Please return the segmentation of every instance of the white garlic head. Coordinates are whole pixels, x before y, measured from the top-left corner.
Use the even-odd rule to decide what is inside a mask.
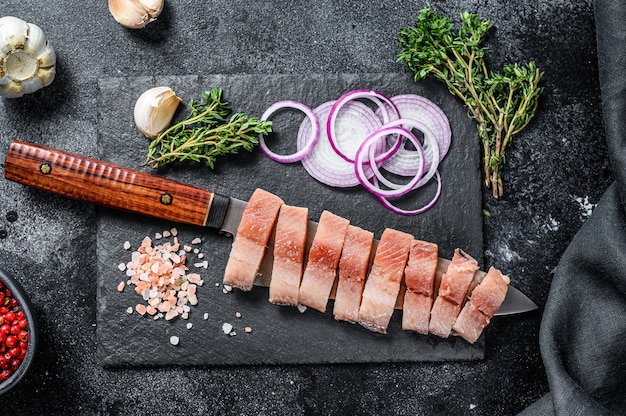
[[[132,29],[139,29],[144,27],[149,23],[155,20],[162,12],[164,4],[164,0],[109,0],[109,9],[115,20],[123,26]]]
[[[170,87],[161,86],[152,88],[142,93],[135,103],[134,112],[134,119],[137,127],[147,138],[154,139],[169,126],[181,100]]]
[[[0,17],[0,96],[11,98],[16,98],[36,91],[51,84],[56,74],[56,57],[54,49],[48,41],[42,29],[32,23],[28,23],[18,18],[10,16]]]

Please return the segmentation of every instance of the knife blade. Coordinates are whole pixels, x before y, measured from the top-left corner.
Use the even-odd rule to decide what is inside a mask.
[[[235,236],[247,203],[239,199],[221,195],[214,192],[137,170],[80,155],[21,141],[15,141],[10,144],[4,168],[5,178],[37,189],[106,207],[186,224],[214,228],[225,234]],[[528,312],[539,308],[529,298],[513,286],[509,286],[507,297],[496,315],[505,315]],[[270,286],[273,254],[268,250],[255,283],[260,286]],[[310,246],[318,224],[309,220],[307,245]],[[441,277],[450,261],[439,258],[437,278]],[[478,270],[472,283],[477,285],[487,273]],[[401,310],[403,297],[401,291],[396,307]]]

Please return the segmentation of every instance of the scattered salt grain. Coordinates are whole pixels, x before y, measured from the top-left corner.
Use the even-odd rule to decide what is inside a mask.
[[[179,344],[180,340],[178,336],[171,336],[170,339],[170,343],[175,346]]]
[[[200,244],[201,244],[201,240],[200,238],[196,238],[192,240],[191,244],[195,245]]]
[[[189,331],[193,326],[193,324],[191,323],[187,323],[186,326],[186,327]]]
[[[202,253],[198,253],[197,257],[199,258],[197,259],[201,259],[204,258],[204,254]]]
[[[232,291],[232,286],[228,285],[223,285],[223,289],[224,293],[227,293]]]
[[[203,318],[205,319],[203,320],[208,320],[209,315],[208,313],[204,313]]]
[[[194,254],[199,254],[200,250],[198,248],[194,248],[193,250]]]
[[[246,333],[250,333],[252,332],[252,328],[248,326],[247,327],[246,326],[244,330]]]
[[[170,231],[171,235],[175,237],[178,235],[178,231],[177,228],[172,228]]]
[[[125,250],[129,250],[131,246],[130,242],[129,241],[125,241],[123,246]]]
[[[225,323],[222,325],[222,329],[225,334],[230,334],[233,329],[233,326],[229,323]]]
[[[470,410],[474,410],[477,406],[476,404],[470,404],[469,407]]]
[[[130,269],[126,269],[126,273],[125,271],[126,276],[131,277],[135,275],[137,273],[134,270]]]
[[[164,236],[160,233],[156,233],[155,235],[155,239],[158,240],[162,239],[163,237]]]
[[[297,309],[298,309],[300,313],[304,313],[307,309],[307,307],[305,305],[299,304],[297,305]]]
[[[126,311],[128,314],[132,314],[133,313],[133,309],[132,307],[128,307]]]
[[[125,283],[123,281],[118,284],[117,289],[118,292],[122,292],[123,291],[125,287]]]
[[[239,312],[236,312],[235,316],[238,318],[241,318],[242,316],[243,315]]]
[[[121,271],[125,271],[126,269],[126,265],[125,263],[121,263],[118,265],[118,269]]]
[[[219,287],[220,285],[217,281],[215,284],[215,287]]]
[[[163,236],[163,237],[167,238],[171,236],[171,232],[169,230],[165,230],[165,232],[164,230],[162,234]]]
[[[194,264],[195,267],[200,268],[208,268],[208,261],[202,261],[204,262],[199,262]]]

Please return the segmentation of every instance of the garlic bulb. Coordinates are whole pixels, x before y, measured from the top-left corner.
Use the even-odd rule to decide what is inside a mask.
[[[0,19],[0,95],[9,98],[16,98],[36,91],[51,84],[55,76],[56,56],[53,48],[46,38],[44,32],[37,26],[15,17],[5,16]]]
[[[109,0],[109,9],[115,20],[123,26],[133,29],[143,28],[149,23],[155,20],[161,14],[164,4],[164,0]]]
[[[134,111],[134,117],[135,123],[139,130],[147,137],[151,139],[155,138],[168,127],[172,119],[181,100],[170,87],[160,86],[145,91],[138,99],[135,104]]]

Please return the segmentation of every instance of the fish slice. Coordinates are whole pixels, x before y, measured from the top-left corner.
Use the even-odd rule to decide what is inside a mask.
[[[87,157],[22,141],[15,141],[10,144],[4,168],[5,178],[34,188],[102,206],[192,225],[214,228],[229,236],[235,235],[247,203],[239,199],[225,196],[203,189],[140,171]],[[511,286],[504,301],[496,315],[508,315],[536,310],[537,306],[523,293]],[[271,277],[272,254],[270,249],[263,262],[256,285],[268,287]],[[440,278],[450,261],[445,259],[439,259],[437,277]],[[310,221],[308,235],[310,244],[318,223]],[[475,275],[473,284],[478,284],[487,273],[479,270]],[[396,307],[401,309],[403,297],[401,292]]]

